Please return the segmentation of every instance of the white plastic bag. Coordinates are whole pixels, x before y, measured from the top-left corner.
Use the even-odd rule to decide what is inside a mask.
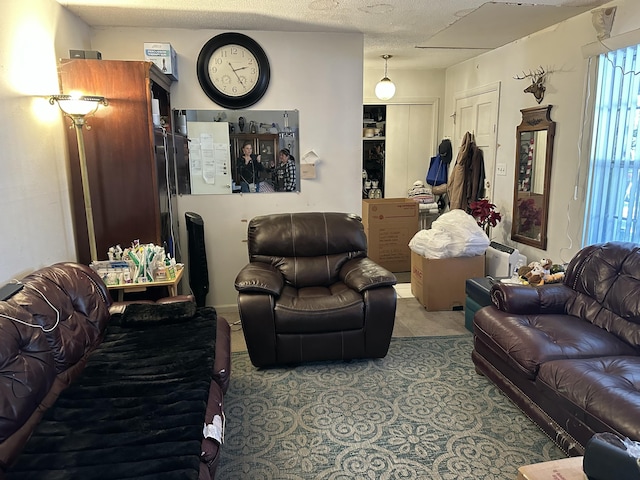
[[[459,209],[455,209],[441,215],[432,223],[431,229],[418,231],[408,244],[411,250],[427,258],[436,258],[463,257],[482,255],[488,247],[490,242],[486,234],[471,215]]]

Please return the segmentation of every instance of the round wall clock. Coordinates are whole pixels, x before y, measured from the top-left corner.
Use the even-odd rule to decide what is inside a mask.
[[[200,85],[209,98],[223,107],[231,109],[240,109],[248,107],[259,101],[266,92],[270,79],[270,68],[267,56],[259,44],[249,37],[240,33],[231,32],[218,35],[212,38],[204,45],[199,54],[197,62],[197,74]]]

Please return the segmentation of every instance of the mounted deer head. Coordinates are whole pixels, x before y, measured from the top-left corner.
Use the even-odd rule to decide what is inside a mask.
[[[522,80],[527,78],[531,78],[532,84],[523,91],[526,93],[532,93],[534,96],[538,104],[542,102],[546,88],[544,84],[548,72],[545,71],[542,67],[534,71],[530,71],[526,75],[523,71],[523,76],[516,76],[512,78]]]

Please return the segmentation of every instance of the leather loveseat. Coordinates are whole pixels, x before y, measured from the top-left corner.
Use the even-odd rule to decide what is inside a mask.
[[[474,315],[474,347],[472,358],[478,372],[487,376],[555,441],[569,455],[582,455],[587,443],[594,433],[609,432],[640,442],[640,244],[612,242],[584,247],[569,263],[563,283],[535,287],[497,283],[492,286],[491,297],[494,305],[482,308]]]
[[[0,479],[53,478],[76,479],[85,478],[119,479],[124,478],[213,479],[219,458],[219,443],[203,435],[204,425],[214,423],[214,415],[222,417],[223,397],[230,373],[230,345],[229,324],[222,318],[217,318],[213,309],[195,309],[179,321],[174,318],[152,320],[120,315],[118,323],[110,314],[111,301],[105,286],[95,272],[86,266],[72,263],[59,263],[34,272],[21,280],[21,290],[0,303]]]
[[[396,305],[395,276],[390,272],[367,257],[367,240],[360,216],[332,211],[266,215],[253,218],[248,225],[249,262],[238,274],[235,283],[238,294],[238,305],[248,352],[252,363],[257,367],[325,360],[345,360],[363,358],[382,358],[387,354],[394,325]]]

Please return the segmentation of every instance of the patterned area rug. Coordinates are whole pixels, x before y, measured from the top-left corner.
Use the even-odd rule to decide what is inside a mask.
[[[225,397],[226,431],[219,472],[219,479],[286,480],[416,479],[447,480],[472,479],[516,479],[518,466],[566,457],[562,451],[486,379],[475,372],[471,359],[472,339],[470,335],[441,337],[393,338],[389,353],[385,359],[317,363],[290,368],[258,370],[252,366],[246,352],[233,353],[231,388]]]

